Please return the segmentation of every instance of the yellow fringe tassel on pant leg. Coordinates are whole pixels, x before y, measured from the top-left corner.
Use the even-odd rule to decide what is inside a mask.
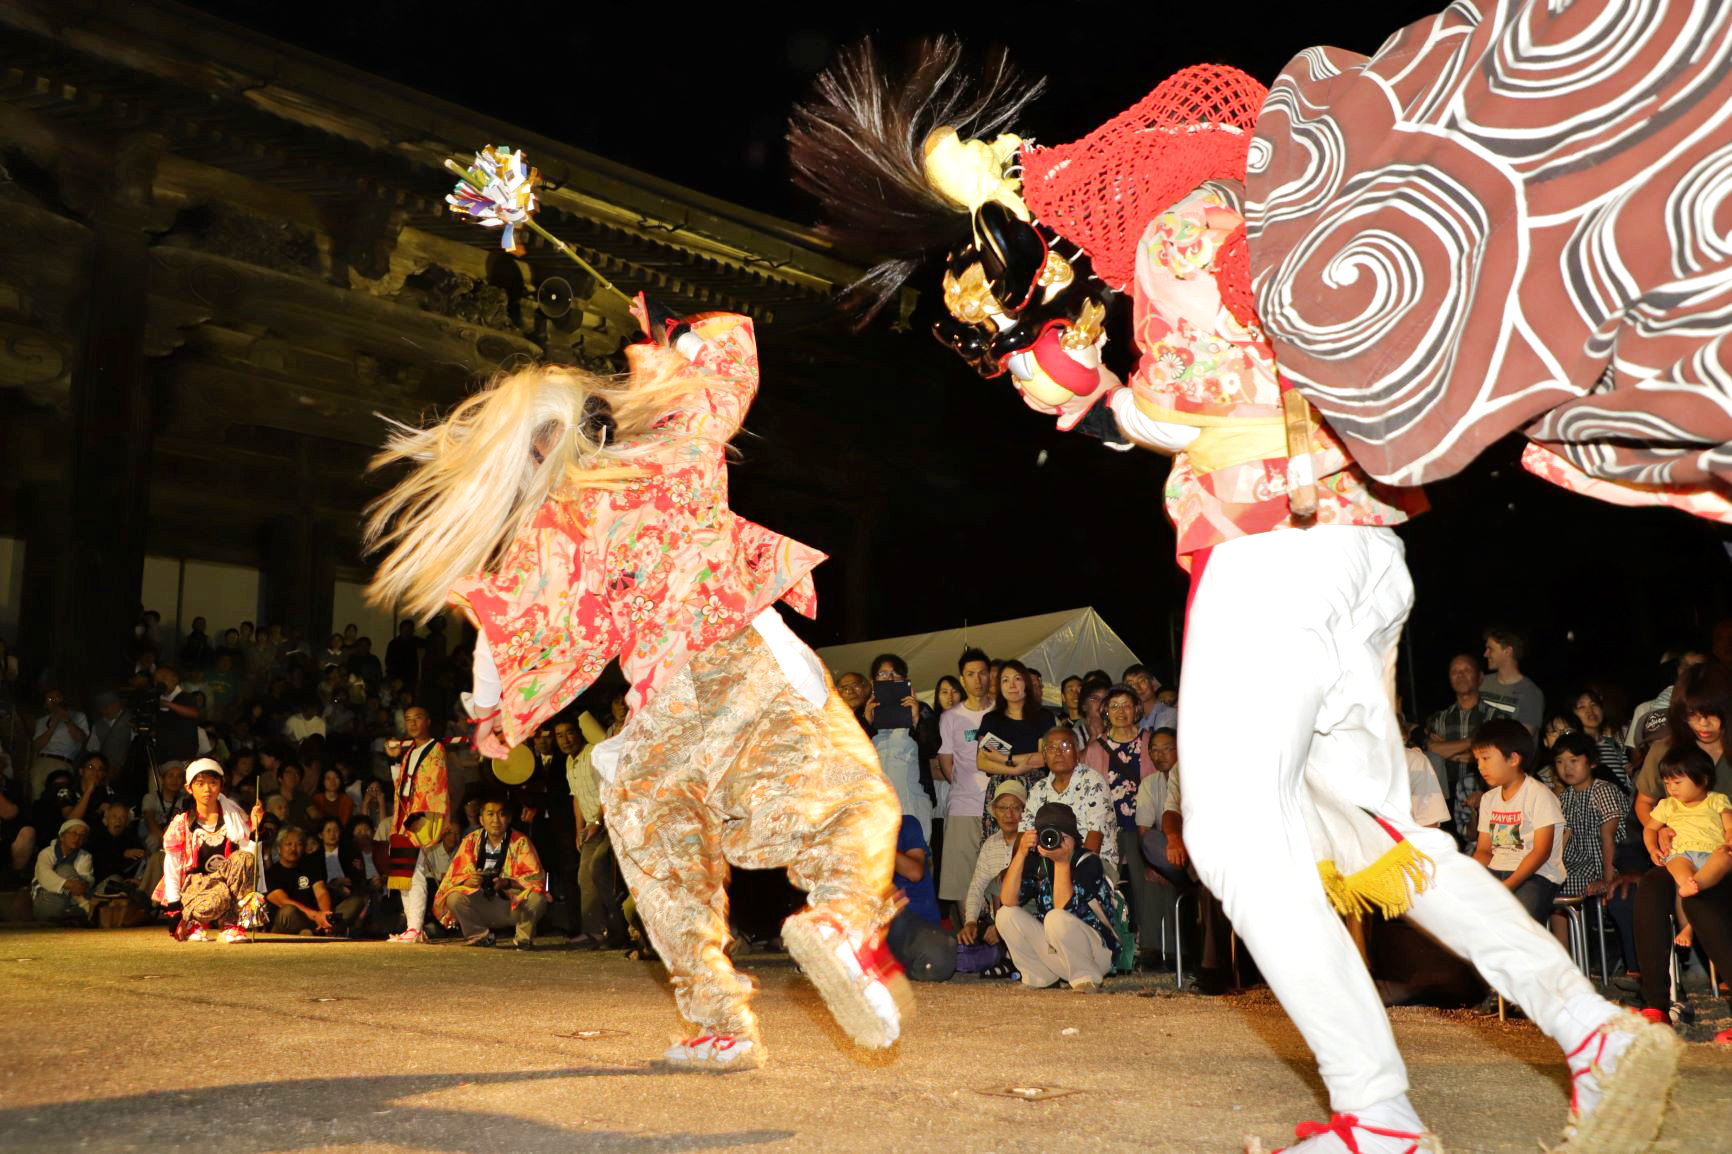
[[[1412,904],[1413,897],[1424,892],[1430,880],[1431,860],[1406,840],[1398,843],[1368,867],[1350,875],[1341,875],[1332,861],[1318,862],[1319,874],[1327,896],[1335,909],[1345,915],[1356,916],[1377,913],[1387,919],[1394,919],[1404,914]]]

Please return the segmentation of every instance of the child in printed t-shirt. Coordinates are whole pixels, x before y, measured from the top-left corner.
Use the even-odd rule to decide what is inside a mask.
[[[1563,839],[1558,830],[1565,823],[1559,801],[1546,786],[1527,775],[1526,768],[1533,759],[1535,741],[1524,725],[1512,719],[1494,719],[1483,725],[1473,737],[1472,748],[1480,775],[1488,785],[1480,803],[1477,846],[1472,856],[1499,878],[1536,920],[1545,925],[1551,912],[1553,901],[1566,877],[1562,862]]]
[[[1660,762],[1660,774],[1667,796],[1656,804],[1644,822],[1644,840],[1654,863],[1663,866],[1675,879],[1678,897],[1677,915],[1680,931],[1675,940],[1679,946],[1690,947],[1694,936],[1683,909],[1682,901],[1719,882],[1732,870],[1732,798],[1709,789],[1714,780],[1715,764],[1697,744],[1689,743],[1670,748]],[[1662,842],[1662,831],[1670,831],[1669,845]]]

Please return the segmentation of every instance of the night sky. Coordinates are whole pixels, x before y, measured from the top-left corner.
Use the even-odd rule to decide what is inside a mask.
[[[1397,27],[1442,5],[1401,0],[1376,6],[1187,7],[1144,4],[927,6],[928,20],[904,14],[903,7],[810,5],[811,20],[777,24],[752,5],[524,5],[447,7],[396,0],[321,6],[206,0],[196,8],[686,186],[795,221],[813,221],[816,208],[790,185],[783,135],[788,114],[836,49],[868,33],[892,51],[935,32],[955,32],[976,49],[1002,43],[1025,70],[1050,81],[1023,134],[1053,142],[1076,138],[1136,101],[1174,68],[1203,61],[1233,64],[1268,82],[1295,52],[1318,43],[1371,52]],[[861,477],[862,489],[888,485],[883,501],[904,517],[903,546],[873,558],[870,589],[844,588],[840,562],[821,569],[820,598],[865,598],[869,636],[898,633],[1092,604],[1152,663],[1169,670],[1183,580],[1171,564],[1171,533],[1158,509],[1164,463],[1150,454],[1110,454],[1089,441],[1062,436],[995,385],[983,385],[916,325],[913,333],[884,339],[926,344],[932,381],[956,393],[856,412],[861,437],[904,438],[910,421],[922,425],[921,444],[945,446],[947,470],[979,481],[963,491],[931,492],[918,477]],[[1619,510],[1554,490],[1518,468],[1519,444],[1502,443],[1461,476],[1431,488],[1432,511],[1403,532],[1419,595],[1410,635],[1423,708],[1444,704],[1444,665],[1454,651],[1477,650],[1480,627],[1505,620],[1528,630],[1534,642],[1528,669],[1555,698],[1592,676],[1612,676],[1639,702],[1659,688],[1661,651],[1702,635],[1713,618],[1732,611],[1732,571],[1723,531],[1674,513]],[[743,513],[797,535],[762,491]],[[854,640],[828,613],[812,641]],[[1016,564],[978,564],[982,540],[1016,557]],[[765,404],[772,403],[774,352],[766,348]],[[627,9],[643,17],[638,27],[617,23]],[[788,448],[758,443],[749,455]]]

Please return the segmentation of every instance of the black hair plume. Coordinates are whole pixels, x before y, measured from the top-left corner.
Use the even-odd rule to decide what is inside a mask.
[[[925,257],[965,242],[970,235],[968,214],[930,188],[924,178],[922,149],[927,136],[940,126],[952,125],[963,139],[992,137],[1006,131],[1044,87],[1044,80],[1024,78],[1001,49],[989,55],[977,78],[964,73],[963,47],[955,37],[943,36],[920,42],[906,75],[894,75],[885,67],[869,38],[844,50],[816,82],[814,97],[794,110],[788,136],[794,181],[823,204],[823,233],[843,247],[883,257],[844,294],[860,312],[862,325],[893,299]]]

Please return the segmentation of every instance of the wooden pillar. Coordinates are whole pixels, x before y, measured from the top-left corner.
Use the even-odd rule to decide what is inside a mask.
[[[308,446],[301,444],[294,479],[298,509],[294,515],[273,518],[265,524],[258,551],[261,561],[263,616],[261,627],[282,623],[286,631],[318,652],[331,631],[337,562],[333,535],[316,519],[316,494]]]
[[[131,667],[130,644],[142,583],[149,506],[152,423],[151,389],[145,361],[149,271],[147,236],[131,213],[98,214],[94,220],[86,284],[83,334],[71,384],[65,515],[42,542],[56,553],[49,674],[81,701],[92,691],[111,685]]]

